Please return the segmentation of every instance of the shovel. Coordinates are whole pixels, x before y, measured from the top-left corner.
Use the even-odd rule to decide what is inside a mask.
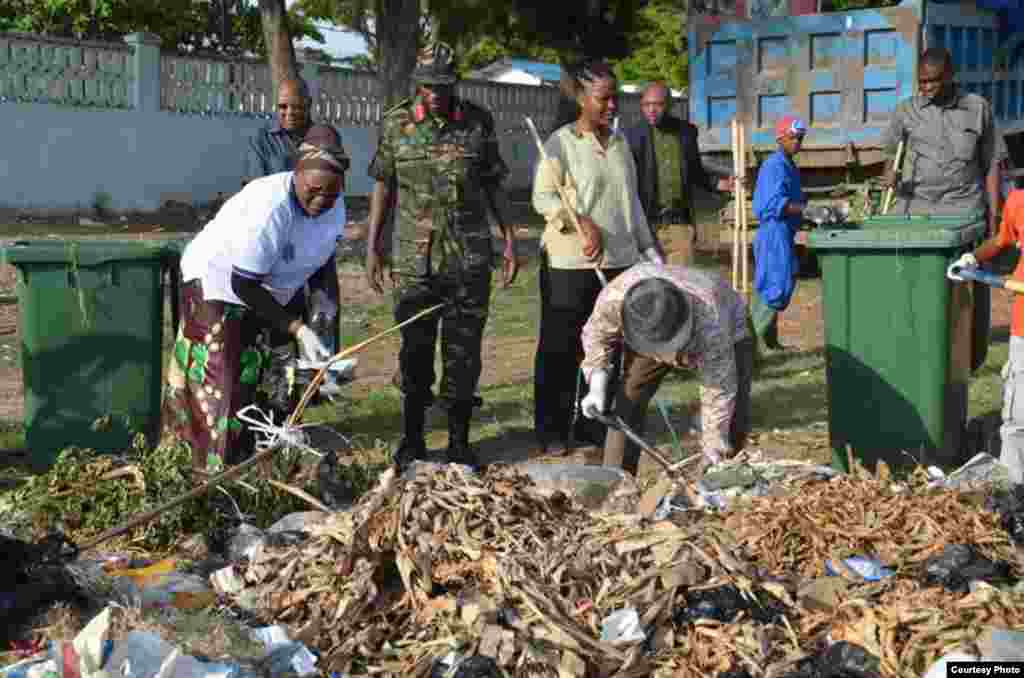
[[[1005,289],[1017,294],[1024,293],[1024,282],[1001,277],[995,274],[984,271],[979,268],[954,266],[950,268],[952,273],[960,276],[966,280],[976,281],[992,287]]]
[[[641,436],[631,429],[619,415],[608,415],[597,413],[594,418],[608,427],[620,431],[630,440],[636,444],[664,469],[669,475],[675,475],[682,466],[693,460],[700,459],[700,454],[695,455],[677,464],[673,465],[656,449],[645,441]]]

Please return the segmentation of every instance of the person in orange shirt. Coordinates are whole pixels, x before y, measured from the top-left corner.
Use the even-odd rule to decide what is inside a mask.
[[[1012,310],[1010,346],[1008,359],[1002,370],[1004,384],[1002,422],[1000,430],[1001,444],[1000,462],[1008,468],[1011,482],[1024,484],[1024,295],[1016,295]],[[962,277],[954,273],[954,268],[971,268],[994,258],[1009,247],[1021,248],[1024,243],[1024,190],[1012,190],[1006,201],[999,229],[995,236],[985,241],[972,252],[965,253],[951,266],[946,275],[951,279],[963,282]],[[1015,280],[1024,282],[1024,257],[1018,263],[1011,277]]]

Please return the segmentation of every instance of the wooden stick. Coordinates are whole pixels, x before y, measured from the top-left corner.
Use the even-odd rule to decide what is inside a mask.
[[[734,200],[735,210],[733,232],[732,282],[734,289],[740,291],[739,278],[739,253],[740,245],[739,236],[742,217],[741,211],[743,207],[740,203],[741,193],[734,191]],[[738,173],[739,169],[738,143],[739,145],[738,121],[734,119],[731,125],[731,145],[733,157],[733,173],[735,177]]]
[[[302,396],[296,408],[292,413],[287,421],[288,426],[296,425],[313,395],[319,388],[330,365],[353,354],[386,336],[444,307],[446,303],[442,302],[426,309],[398,324],[338,353],[327,361],[318,371]]]
[[[894,176],[901,176],[901,166],[905,143],[902,138],[899,143],[893,167]],[[886,191],[883,198],[882,215],[887,214],[891,206],[894,196],[895,186],[889,186]]]
[[[327,513],[331,513],[332,509],[321,502],[303,490],[280,482],[273,479],[268,479],[268,483],[275,487],[296,497],[306,502],[318,510]]]
[[[576,210],[577,206],[572,204],[567,191],[569,185],[575,185],[571,175],[566,171],[566,185],[558,183],[556,188],[563,206],[571,222],[582,242],[586,242],[587,238],[578,219]],[[525,116],[525,123],[535,142],[541,162],[547,161],[548,157],[539,133],[533,121],[529,116]],[[607,279],[600,268],[600,263],[603,258],[603,242],[602,245],[602,252],[594,263],[594,270],[603,287],[607,285]]]
[[[747,195],[746,188],[743,182],[745,178],[747,165],[745,127],[740,124],[738,134],[740,153],[739,173],[737,177],[737,185],[739,190],[742,220],[741,227],[741,286],[742,294],[746,296],[749,291],[748,250],[749,232],[748,228],[749,224],[747,208]]]

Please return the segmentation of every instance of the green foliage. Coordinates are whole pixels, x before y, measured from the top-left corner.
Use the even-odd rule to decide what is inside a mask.
[[[63,451],[48,472],[30,478],[6,497],[7,503],[31,514],[36,528],[43,530],[59,525],[77,541],[84,540],[194,489],[191,452],[186,445],[167,443],[154,447],[147,447],[144,436],[139,436],[126,461],[138,469],[144,484],[144,491],[135,476],[128,475],[104,480],[104,476],[120,465],[111,457],[91,450],[72,447]],[[216,490],[168,511],[126,536],[141,547],[155,550],[169,547],[184,536],[195,533],[212,534],[224,533],[238,521],[236,506],[255,526],[266,527],[287,514],[311,509],[303,501],[266,483],[253,470],[239,482],[225,485],[231,500]],[[292,485],[299,469],[310,462],[298,450],[288,449],[276,455],[271,462],[271,477]],[[342,481],[358,496],[368,490],[383,466],[341,465]],[[318,491],[314,480],[301,488],[315,496]]]
[[[424,39],[437,38],[453,44],[457,49],[460,71],[464,73],[506,57],[520,57],[555,63],[587,56],[607,58],[624,57],[629,49],[625,36],[630,35],[640,8],[647,4],[647,0],[564,0],[560,2],[542,2],[538,0],[426,0],[423,13]],[[296,4],[310,18],[328,20],[359,33],[369,42],[370,62],[377,58],[377,38],[374,27],[385,4],[380,0],[300,0]],[[661,0],[666,6],[670,0]]]
[[[263,54],[264,50],[260,14],[256,3],[243,0],[6,0],[0,4],[0,29],[115,42],[132,32],[144,31],[160,36],[164,48],[184,51],[232,54],[246,53]],[[293,9],[289,14],[290,33],[297,38],[308,37],[323,43],[323,38],[310,19],[304,18]]]
[[[629,54],[614,65],[616,73],[622,83],[640,83],[664,79],[672,88],[681,89],[688,85],[687,49],[684,29],[685,11],[676,3],[669,0],[656,0],[641,10],[637,19],[635,31],[629,35],[628,42],[630,47]]]

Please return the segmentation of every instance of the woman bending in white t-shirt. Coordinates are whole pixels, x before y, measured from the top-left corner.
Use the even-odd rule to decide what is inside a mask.
[[[303,289],[308,284],[312,294],[323,294],[336,310],[339,297],[334,255],[347,218],[341,193],[348,164],[338,133],[331,126],[312,126],[305,136],[295,170],[255,179],[233,196],[185,249],[182,260],[181,322],[169,370],[163,409],[163,430],[191,447],[194,467],[212,473],[251,454],[253,439],[235,414],[254,401],[271,348],[296,339],[302,358],[315,363],[325,361],[332,354],[317,335],[302,320],[306,301]]]

